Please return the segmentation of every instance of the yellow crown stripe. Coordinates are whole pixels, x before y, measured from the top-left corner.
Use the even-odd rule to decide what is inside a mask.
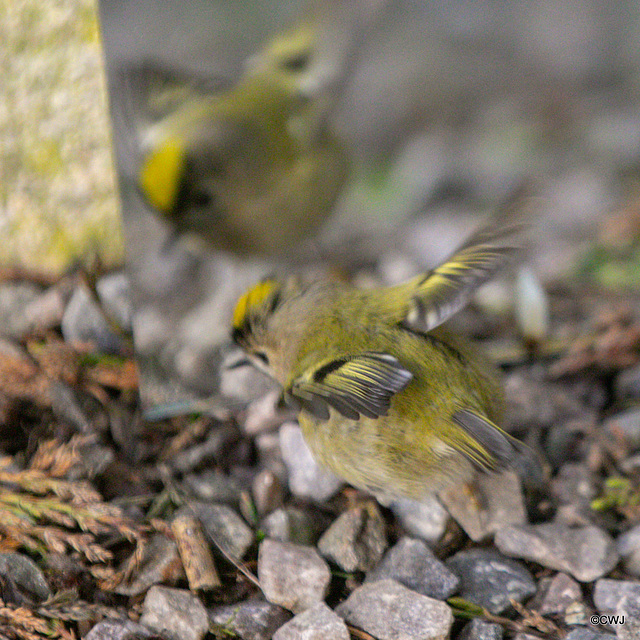
[[[250,288],[247,292],[240,297],[234,310],[233,317],[233,324],[234,328],[240,328],[244,323],[246,317],[249,312],[262,304],[271,294],[276,288],[276,281],[272,280],[265,280]]]
[[[184,146],[178,138],[169,138],[148,154],[143,163],[140,173],[140,188],[150,204],[161,212],[168,213],[174,208],[176,201],[185,167],[185,153]]]

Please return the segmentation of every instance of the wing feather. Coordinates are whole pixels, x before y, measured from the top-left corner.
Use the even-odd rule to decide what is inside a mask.
[[[361,415],[372,418],[377,418],[387,413],[392,396],[406,387],[413,376],[397,359],[389,354],[370,352],[331,361],[322,365],[312,375],[296,379],[285,392],[285,400],[292,406],[299,406],[321,420],[328,419],[330,406],[348,419],[359,419]]]

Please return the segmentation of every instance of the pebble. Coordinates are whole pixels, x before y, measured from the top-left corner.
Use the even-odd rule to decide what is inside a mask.
[[[574,603],[582,601],[582,591],[579,583],[563,572],[557,574],[549,580],[543,597],[538,610],[543,615],[564,615],[567,608]]]
[[[630,451],[635,451],[640,449],[640,409],[634,408],[614,415],[605,420],[600,428],[605,433],[609,435],[609,437],[618,439],[622,437],[628,446]]]
[[[587,626],[589,623],[590,616],[592,612],[584,602],[574,602],[566,607],[564,617],[564,623],[570,626],[575,625]]]
[[[632,581],[608,579],[600,579],[595,584],[593,599],[595,606],[600,613],[607,614],[615,613],[619,605],[625,597],[640,601],[640,581]]]
[[[514,471],[508,471],[500,474],[489,474],[479,475],[473,485],[473,491],[456,486],[441,493],[440,498],[449,513],[473,541],[481,541],[491,536],[496,532],[510,525],[525,523],[527,518],[519,477]]]
[[[640,365],[636,365],[622,371],[617,376],[615,382],[615,388],[618,398],[622,400],[627,400],[631,399],[636,400],[640,399]]]
[[[222,473],[218,470],[207,469],[201,473],[192,473],[185,476],[184,480],[184,484],[197,499],[209,502],[218,502],[227,503],[231,505],[237,506],[240,500],[241,486],[240,482],[235,478]]]
[[[57,285],[50,287],[38,297],[25,306],[20,319],[16,319],[18,322],[23,321],[25,331],[41,333],[47,330],[57,328],[61,323],[67,303],[72,291],[70,282],[62,282]]]
[[[261,523],[261,528],[268,538],[305,545],[315,545],[323,531],[327,528],[329,522],[325,515],[317,510],[307,510],[295,507],[289,506],[275,510],[263,519]]]
[[[608,633],[596,631],[586,627],[580,627],[571,631],[565,636],[565,640],[616,640],[616,636]]]
[[[171,468],[180,474],[185,474],[201,468],[213,466],[221,459],[228,455],[229,448],[240,440],[240,433],[233,424],[217,423],[214,428],[210,429],[204,440],[177,453],[169,462]]]
[[[366,582],[373,582],[387,578],[392,579],[420,594],[440,600],[444,600],[456,592],[461,580],[447,568],[445,564],[438,560],[428,546],[421,540],[403,537],[387,552],[378,566],[368,573],[366,577]]]
[[[100,308],[92,298],[86,288],[81,286],[74,291],[66,307],[61,323],[61,328],[65,341],[71,343],[91,343],[100,351],[104,353],[119,353],[123,347],[122,340],[111,329]]]
[[[343,620],[328,607],[323,601],[297,615],[278,630],[273,636],[273,640],[350,640],[350,634]]]
[[[51,595],[51,591],[43,573],[33,560],[25,555],[17,553],[0,553],[0,576],[3,583],[3,598],[12,604],[21,606],[31,599],[38,603],[47,600]],[[16,591],[15,586],[19,590],[14,595],[19,596],[20,600],[16,602],[7,598],[12,591]],[[8,585],[5,590],[4,585]],[[8,586],[15,587],[12,589]]]
[[[515,425],[549,427],[557,423],[559,417],[571,417],[583,414],[583,407],[574,398],[559,396],[555,393],[550,393],[549,384],[538,379],[529,371],[516,371],[505,376],[505,392],[507,400],[509,423]]]
[[[265,597],[271,602],[294,612],[299,613],[323,600],[327,592],[331,577],[329,566],[314,548],[286,542],[282,542],[266,539],[260,545],[258,559],[258,577]]]
[[[619,469],[624,475],[631,476],[635,476],[640,470],[640,453],[636,453],[630,456],[619,462]]]
[[[225,553],[236,559],[241,559],[254,542],[254,532],[233,509],[226,505],[201,502],[194,502],[181,509],[178,513],[184,510],[197,517],[200,521],[207,536],[215,545]]]
[[[505,528],[496,534],[495,543],[498,549],[506,555],[539,563],[543,566],[568,573],[581,582],[591,582],[605,575],[615,567],[619,559],[614,541],[606,532],[592,525],[571,528],[559,522],[554,522],[535,525],[524,525]]]
[[[143,554],[138,567],[138,572],[131,583],[121,582],[114,590],[118,595],[137,596],[145,592],[153,585],[160,583],[174,583],[184,575],[183,565],[175,542],[162,534],[154,534],[149,540],[143,551]]]
[[[9,283],[0,283],[0,332],[2,336],[19,339],[23,338],[32,327],[32,319],[25,317],[25,312],[28,307],[36,302],[42,294],[42,290],[37,286],[30,283]]]
[[[303,437],[300,427],[294,423],[286,423],[279,429],[280,445],[284,462],[287,468],[289,479],[289,487],[292,494],[298,497],[310,499],[318,502],[322,502],[327,500],[337,493],[343,484],[342,480],[326,469],[317,464]]]
[[[449,514],[435,496],[429,495],[422,501],[403,499],[395,500],[390,504],[390,508],[406,534],[422,539],[431,544],[437,543],[444,535],[449,519]]]
[[[536,584],[528,570],[521,564],[513,560],[506,558],[493,549],[483,549],[477,548],[458,552],[446,561],[446,566],[461,579],[460,594],[463,598],[488,609],[491,613],[500,614],[511,608],[510,599],[521,603],[536,593]]]
[[[453,614],[445,603],[417,593],[390,579],[367,583],[354,590],[348,598],[336,608],[336,613],[344,618],[349,623],[365,631],[379,640],[442,640],[448,639],[453,622]]]
[[[209,610],[209,621],[213,631],[219,631],[222,637],[229,636],[233,637],[237,636],[245,640],[271,640],[275,632],[291,618],[291,614],[283,608],[265,601],[256,600],[241,602],[236,604],[217,607]]]
[[[258,456],[258,463],[260,467],[269,470],[280,479],[283,484],[287,484],[288,476],[287,469],[282,457],[282,451],[280,445],[280,437],[279,432],[267,432],[255,436],[254,441]]]
[[[207,613],[200,600],[188,591],[161,586],[154,586],[147,592],[143,605],[140,623],[155,631],[168,640],[201,640],[207,633],[209,626]]]
[[[616,610],[616,615],[624,617],[624,624],[617,625],[617,637],[621,640],[638,640],[640,637],[640,598],[627,595],[621,599]]]
[[[636,577],[640,577],[640,524],[621,534],[616,540],[616,545],[624,566],[627,572]]]
[[[478,618],[475,618],[464,627],[456,640],[502,640],[503,636],[503,630],[500,625],[484,621]]]
[[[588,412],[586,416],[582,416],[564,421],[559,421],[549,429],[543,443],[545,457],[555,470],[568,461],[582,460],[586,453],[585,449],[588,438],[587,434],[593,427],[595,420],[592,413]]]
[[[388,545],[386,533],[386,524],[377,506],[372,501],[367,504],[350,509],[341,514],[331,526],[327,529],[318,542],[318,547],[321,554],[347,572],[358,571],[368,571],[377,565]]]
[[[273,511],[284,503],[284,489],[280,480],[271,470],[263,469],[254,478],[252,484],[252,493],[256,511],[259,516],[262,516]]]
[[[99,279],[96,285],[96,289],[101,302],[105,310],[113,321],[115,321],[120,328],[128,332],[132,331],[133,306],[132,308],[131,294],[128,277],[123,273],[114,273],[105,276]]]
[[[144,640],[148,638],[157,638],[156,634],[143,626],[130,620],[106,618],[94,626],[84,638],[87,640]]]
[[[581,509],[591,512],[590,505],[591,501],[597,494],[596,484],[594,474],[582,463],[566,463],[561,466],[551,482],[551,494],[558,503],[576,505]]]

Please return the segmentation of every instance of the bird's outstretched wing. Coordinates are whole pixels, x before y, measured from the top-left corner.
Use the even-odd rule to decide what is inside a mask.
[[[443,263],[431,271],[400,286],[407,287],[413,291],[403,323],[407,328],[420,333],[427,333],[444,322],[466,305],[476,289],[517,258],[523,248],[523,233],[527,225],[520,212],[529,200],[529,189],[518,189],[490,223],[477,231]]]

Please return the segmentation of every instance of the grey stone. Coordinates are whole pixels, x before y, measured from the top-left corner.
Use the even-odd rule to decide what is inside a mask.
[[[67,303],[71,293],[71,287],[69,282],[63,281],[57,285],[50,287],[37,298],[25,306],[20,320],[22,321],[25,330],[34,331],[41,333],[49,329],[53,329],[59,326],[62,320]]]
[[[624,619],[624,623],[620,622],[617,626],[617,637],[621,640],[637,640],[640,636],[640,598],[625,595],[617,606],[616,613],[620,618]]]
[[[265,601],[247,601],[236,604],[221,606],[209,610],[209,619],[212,630],[218,630],[228,635],[233,634],[245,640],[271,640],[275,631],[291,619],[291,614],[283,608]]]
[[[72,343],[87,343],[94,344],[101,351],[107,353],[117,353],[123,348],[122,340],[111,329],[100,308],[92,298],[88,291],[83,287],[78,287],[73,293],[65,310],[61,323],[61,330],[66,341]]]
[[[229,445],[235,444],[238,440],[240,436],[239,432],[236,426],[230,423],[221,423],[209,431],[204,441],[179,452],[170,461],[171,468],[180,473],[185,474],[191,472],[195,469],[207,466],[212,466],[214,462],[220,459]]]
[[[618,396],[624,400],[633,399],[635,400],[640,398],[640,365],[636,365],[628,369],[621,371],[616,378],[615,383],[615,389]]]
[[[571,631],[565,636],[565,640],[615,640],[615,636],[608,633],[596,631],[586,627],[580,627]]]
[[[460,594],[463,598],[488,609],[491,613],[498,614],[505,612],[511,607],[510,599],[522,602],[536,593],[536,584],[528,570],[516,561],[506,558],[492,549],[471,549],[458,552],[446,561],[447,567],[461,578]]]
[[[503,630],[500,625],[484,621],[478,618],[475,618],[464,627],[456,640],[502,640],[503,636]]]
[[[594,518],[594,512],[590,505],[597,493],[595,476],[584,464],[574,463],[565,463],[560,468],[557,474],[552,478],[550,488],[552,498],[559,504],[557,512],[556,520],[571,526],[590,524]]]
[[[524,371],[517,370],[507,375],[505,379],[505,388],[510,424],[528,425],[528,424],[551,427],[559,421],[578,416],[584,415],[584,406],[577,398],[553,388],[545,381],[536,376],[536,369]]]
[[[305,545],[315,545],[319,537],[329,524],[328,519],[317,510],[310,511],[294,507],[278,508],[264,518],[261,524],[261,528],[268,538]]]
[[[607,579],[601,579],[596,582],[593,597],[594,603],[597,609],[600,613],[607,614],[615,613],[618,607],[625,597],[629,600],[640,601],[640,581],[631,581]]]
[[[619,468],[622,473],[628,476],[637,474],[640,469],[640,453],[636,453],[629,456],[623,460],[619,464]]]
[[[92,433],[94,429],[92,422],[87,412],[82,405],[81,399],[76,389],[72,386],[60,380],[53,380],[49,385],[47,395],[50,402],[52,410],[58,419],[66,421],[72,424],[76,430],[83,434]]]
[[[636,526],[620,535],[616,540],[617,548],[624,566],[628,573],[636,577],[640,577],[640,524]]]
[[[259,466],[269,470],[275,474],[285,485],[288,481],[287,469],[282,457],[279,432],[268,432],[260,434],[254,438],[256,449],[258,454]]]
[[[199,599],[192,595],[189,591],[159,586],[153,586],[147,593],[143,605],[140,623],[155,631],[170,640],[201,640],[206,635],[209,626],[207,612]]]
[[[354,590],[348,598],[336,608],[336,612],[349,623],[362,629],[380,640],[444,640],[448,638],[453,622],[453,614],[446,604],[414,592],[392,580],[386,579],[376,582],[367,583]]]
[[[236,559],[242,558],[254,541],[254,534],[251,529],[233,509],[226,505],[200,502],[193,502],[179,511],[185,510],[199,519],[208,538],[225,553]]]
[[[148,638],[157,638],[156,634],[143,626],[130,620],[120,619],[105,619],[94,626],[84,638],[84,640],[144,640]]]
[[[112,273],[99,279],[96,285],[96,289],[105,310],[109,315],[111,320],[115,321],[121,329],[131,332],[132,326],[133,310],[132,306],[131,295],[128,277],[123,273]]]
[[[544,454],[553,468],[557,468],[567,461],[583,458],[584,444],[588,433],[595,423],[595,415],[585,408],[585,415],[565,420],[559,420],[549,429],[543,442]]]
[[[564,620],[565,624],[572,626],[576,625],[585,626],[589,624],[592,612],[584,602],[574,602],[566,607],[564,615]]]
[[[303,437],[300,427],[293,423],[285,423],[280,429],[279,433],[282,456],[288,472],[289,487],[293,495],[322,502],[333,496],[343,486],[343,481],[328,470],[317,464]]]
[[[325,603],[321,602],[297,615],[278,630],[273,637],[273,640],[350,640],[350,634],[343,620],[330,609]]]
[[[635,151],[640,143],[639,137],[638,116],[630,109],[615,108],[591,118],[587,128],[585,141],[589,150],[593,150],[597,153],[603,153],[612,158],[618,163],[624,163],[632,160]]]
[[[237,479],[224,474],[217,470],[209,469],[197,474],[193,473],[185,476],[184,483],[197,499],[204,501],[228,503],[237,506],[240,500],[241,486]]]
[[[471,539],[475,541],[484,540],[503,528],[515,524],[526,523],[526,512],[519,477],[514,471],[507,471],[500,474],[487,474],[479,475],[473,484],[474,492],[462,491],[458,485],[442,492],[439,497],[451,516],[457,521]]]
[[[173,582],[185,574],[176,543],[162,534],[155,534],[150,539],[148,543],[144,548],[143,554],[140,560],[138,573],[130,583],[123,582],[116,586],[114,591],[121,595],[136,596],[142,594],[155,584]]]
[[[550,580],[545,594],[540,605],[539,611],[542,615],[557,614],[564,615],[567,607],[574,603],[582,601],[582,593],[580,585],[565,573],[559,573]]]
[[[590,505],[591,500],[596,496],[597,492],[594,474],[583,464],[579,463],[566,463],[561,466],[551,482],[551,492],[553,497],[560,503],[574,503],[578,502]]]
[[[25,317],[25,310],[42,295],[42,290],[35,285],[28,283],[13,283],[9,282],[0,284],[0,335],[8,337],[21,339],[32,328],[30,319]]]
[[[44,601],[51,596],[51,591],[43,573],[33,560],[26,556],[18,553],[0,553],[0,574],[5,584],[9,583],[15,586],[21,594],[24,594],[38,602]],[[21,605],[24,603],[20,601],[11,603]]]
[[[390,508],[404,530],[408,535],[422,539],[429,543],[434,544],[443,536],[450,516],[435,496],[429,495],[422,501],[406,499],[395,500],[390,504]]]
[[[629,447],[630,451],[635,451],[640,449],[640,409],[634,408],[609,417],[605,420],[600,428],[612,437],[623,438]]]
[[[263,469],[254,478],[252,484],[252,492],[256,511],[259,516],[262,516],[273,511],[284,503],[284,490],[280,479],[271,470]]]
[[[594,526],[587,526],[572,528],[558,522],[534,525],[511,526],[496,533],[495,542],[498,549],[506,555],[536,562],[546,567],[567,572],[581,582],[591,582],[603,576],[616,566],[619,558],[614,541],[606,532]]]
[[[314,548],[275,540],[264,540],[260,545],[258,557],[258,577],[265,597],[271,602],[297,613],[301,612],[324,599],[327,592],[331,577],[328,565]]]
[[[371,502],[366,505],[356,507],[345,512],[327,529],[318,542],[318,547],[322,555],[334,562],[345,571],[368,571],[377,565],[388,545],[386,534],[386,524],[376,505]]]
[[[442,601],[457,591],[460,581],[458,577],[448,569],[444,563],[437,559],[427,545],[421,540],[404,537],[386,553],[380,564],[367,574],[366,582],[377,581],[386,578],[393,579],[416,592]]]

